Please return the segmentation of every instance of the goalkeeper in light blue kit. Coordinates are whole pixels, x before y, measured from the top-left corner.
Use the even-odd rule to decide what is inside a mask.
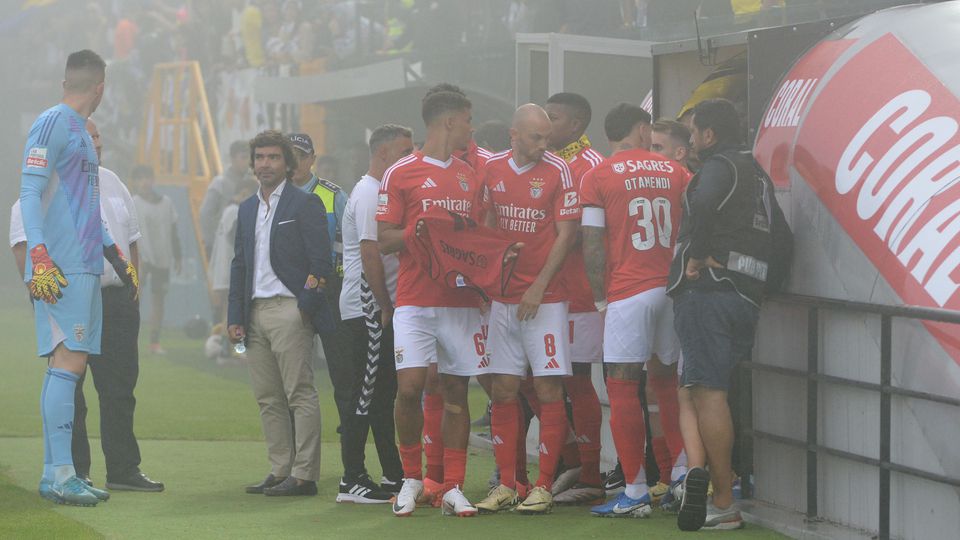
[[[29,256],[26,262],[25,279],[33,299],[39,356],[48,357],[48,367],[41,394],[41,410],[44,438],[44,471],[39,487],[39,495],[60,504],[92,506],[110,497],[107,492],[89,486],[76,477],[72,461],[71,446],[75,385],[86,367],[87,355],[100,353],[101,303],[99,276],[103,271],[103,258],[108,259],[135,298],[138,290],[136,271],[119,250],[102,224],[99,200],[98,161],[93,142],[85,127],[86,121],[100,103],[104,91],[105,63],[95,52],[84,50],[69,55],[66,66],[62,102],[42,113],[31,128],[23,157],[20,200]]]

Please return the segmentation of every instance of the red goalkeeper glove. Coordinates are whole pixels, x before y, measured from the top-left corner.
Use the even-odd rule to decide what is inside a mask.
[[[51,259],[44,244],[39,244],[29,251],[32,264],[32,275],[28,284],[28,288],[32,298],[51,304],[56,304],[59,298],[62,298],[62,289],[67,286],[68,282],[61,270]]]

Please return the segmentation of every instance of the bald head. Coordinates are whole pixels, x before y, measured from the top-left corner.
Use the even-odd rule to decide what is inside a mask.
[[[101,155],[102,145],[100,134],[96,125],[92,120],[88,118],[86,124],[86,129],[89,135],[91,136],[97,156],[98,162],[102,161]]]
[[[510,130],[511,144],[514,155],[514,161],[521,166],[527,163],[539,161],[547,147],[551,131],[551,123],[549,117],[544,109],[538,105],[530,103],[520,106],[514,113]]]

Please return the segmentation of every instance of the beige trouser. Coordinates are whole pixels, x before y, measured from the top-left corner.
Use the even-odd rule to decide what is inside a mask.
[[[253,390],[260,409],[260,415],[273,475],[279,477],[292,476],[301,480],[317,481],[319,476],[321,419],[318,398],[311,361],[313,346],[313,329],[302,322],[296,299],[284,297],[276,297],[268,299],[254,299],[247,334],[247,358]]]

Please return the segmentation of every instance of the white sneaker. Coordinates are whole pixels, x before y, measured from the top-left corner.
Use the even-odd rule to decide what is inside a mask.
[[[423,480],[405,478],[393,506],[393,511],[396,516],[401,517],[406,517],[411,515],[416,508],[416,504],[423,491]]]
[[[578,466],[573,468],[567,469],[557,476],[553,483],[551,490],[553,496],[568,490],[578,482],[582,468]]]
[[[742,517],[734,504],[726,509],[721,509],[708,502],[706,517],[702,530],[733,530],[742,528],[744,524]]]
[[[446,516],[469,517],[474,517],[477,513],[477,508],[469,502],[458,486],[445,493],[442,499],[442,514]]]

